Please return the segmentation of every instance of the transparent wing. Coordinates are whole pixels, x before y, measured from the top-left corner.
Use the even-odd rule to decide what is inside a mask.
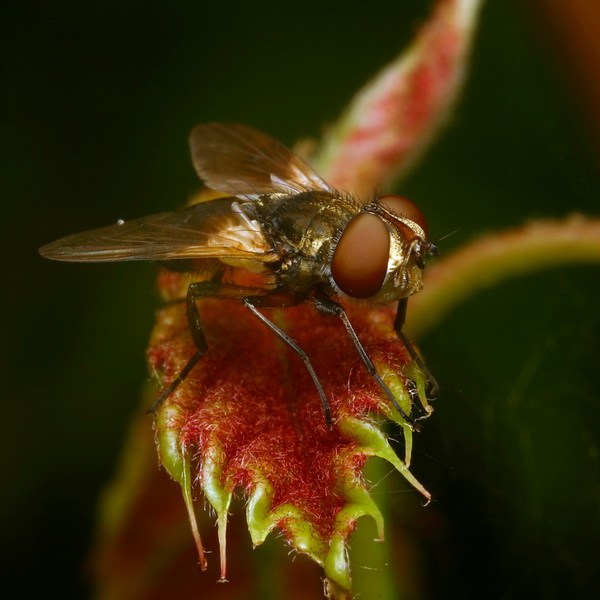
[[[190,135],[190,143],[192,159],[196,172],[209,188],[228,194],[251,199],[263,194],[280,193],[298,193],[312,190],[333,191],[312,169],[305,161],[282,144],[266,134],[250,127],[234,123],[209,123],[197,126]]]
[[[279,258],[267,240],[258,224],[250,220],[241,212],[231,197],[193,205],[178,212],[162,213],[69,236],[42,247],[39,252],[45,257],[56,260],[75,262],[109,262],[143,260],[162,260],[217,257],[222,258],[242,258],[270,262]]]

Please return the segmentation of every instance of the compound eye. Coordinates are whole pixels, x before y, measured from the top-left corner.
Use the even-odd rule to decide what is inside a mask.
[[[409,219],[419,225],[428,237],[428,225],[425,217],[417,205],[407,198],[397,195],[385,195],[377,198],[377,203],[385,208],[395,215]]]
[[[352,219],[342,234],[333,254],[331,267],[332,277],[341,290],[349,296],[356,298],[368,298],[377,294],[383,285],[387,271],[390,247],[390,239],[387,227],[381,218],[373,214],[367,213],[362,213]]]

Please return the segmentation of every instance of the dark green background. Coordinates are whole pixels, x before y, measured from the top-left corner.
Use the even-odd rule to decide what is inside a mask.
[[[82,566],[90,541],[96,498],[113,470],[146,373],[144,351],[157,303],[151,265],[70,265],[43,261],[36,248],[62,235],[181,206],[198,185],[188,157],[187,134],[196,123],[209,120],[234,120],[260,127],[286,143],[320,131],[375,72],[399,52],[428,13],[429,2],[275,2],[61,2],[24,1],[4,9],[1,27],[2,311],[0,448],[3,587],[7,598],[82,598],[88,595]],[[435,413],[417,438],[414,472],[433,494],[443,527],[423,533],[428,598],[551,598],[592,596],[598,588],[599,495],[598,267],[578,265],[517,279],[473,298],[421,343],[442,388]],[[483,232],[516,225],[531,217],[561,216],[577,210],[597,214],[600,186],[585,125],[537,16],[518,0],[492,1],[484,12],[465,93],[445,133],[401,188],[426,211],[434,238],[457,231],[441,244],[444,253]]]

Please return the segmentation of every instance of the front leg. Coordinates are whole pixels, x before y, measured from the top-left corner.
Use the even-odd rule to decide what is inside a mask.
[[[416,429],[415,422],[413,418],[408,415],[400,405],[395,396],[380,376],[376,368],[355,331],[343,307],[324,294],[314,295],[313,300],[318,309],[325,313],[339,317],[342,321],[347,332],[369,374],[378,384],[391,401],[393,405],[412,429]]]
[[[437,394],[439,390],[439,386],[435,378],[425,364],[402,329],[405,321],[408,302],[408,298],[404,298],[399,301],[394,324],[394,328],[397,335],[404,345],[412,358],[418,366],[425,374],[430,385],[432,394]]]

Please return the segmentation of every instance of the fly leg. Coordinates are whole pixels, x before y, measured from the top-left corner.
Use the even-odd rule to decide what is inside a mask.
[[[182,383],[201,358],[208,352],[208,348],[197,304],[197,300],[208,297],[240,300],[243,304],[247,308],[295,351],[305,365],[311,376],[319,394],[323,407],[327,424],[330,428],[332,423],[329,405],[322,386],[310,361],[308,354],[286,333],[261,313],[257,308],[280,308],[299,303],[304,299],[287,294],[268,294],[263,290],[213,282],[194,282],[188,287],[186,302],[187,317],[191,335],[197,350],[179,374],[163,391],[154,403],[149,412],[155,412],[169,395]]]
[[[154,402],[148,413],[155,413],[168,396],[182,383],[197,363],[208,351],[208,347],[204,333],[202,324],[196,302],[200,298],[218,295],[219,285],[212,282],[197,282],[189,285],[186,297],[186,310],[190,332],[197,350],[182,370],[177,376],[162,392]]]
[[[376,368],[367,352],[362,344],[342,306],[335,302],[325,295],[313,296],[313,300],[318,309],[327,314],[337,316],[341,319],[344,326],[370,376],[375,380],[407,423],[414,429],[416,428],[414,420],[402,408],[394,395],[378,373]]]
[[[401,340],[409,354],[419,367],[425,374],[430,385],[432,394],[436,395],[439,390],[439,386],[437,381],[425,364],[402,329],[405,321],[406,313],[408,302],[408,298],[402,298],[399,302],[394,324],[394,328],[399,339]]]
[[[332,423],[330,407],[323,388],[312,365],[308,354],[296,343],[294,339],[265,316],[258,310],[257,305],[266,308],[275,308],[271,302],[266,306],[267,303],[260,301],[264,298],[256,298],[248,297],[241,300],[245,307],[249,309],[252,313],[268,327],[283,341],[291,347],[302,361],[307,369],[317,389],[323,408],[326,422],[328,427],[331,428]]]

